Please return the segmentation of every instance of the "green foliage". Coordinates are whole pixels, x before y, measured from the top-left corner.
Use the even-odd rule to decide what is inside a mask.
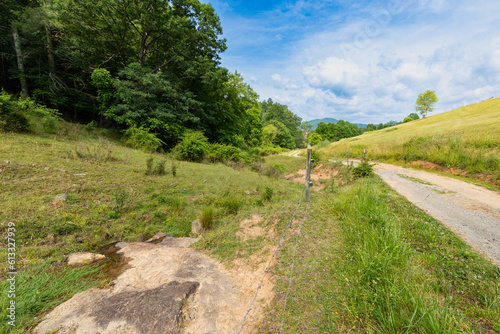
[[[210,146],[207,139],[201,131],[187,131],[184,135],[181,140],[177,145],[174,150],[175,154],[179,159],[188,161],[197,162],[201,162],[209,152]]]
[[[370,164],[366,161],[362,161],[358,166],[353,168],[352,171],[353,174],[356,178],[369,177],[374,175],[373,169],[373,165]]]
[[[274,192],[273,188],[266,186],[266,187],[263,193],[262,191],[261,197],[263,201],[271,201],[273,197]]]
[[[218,162],[228,161],[232,161],[239,162],[242,158],[242,151],[239,149],[233,146],[215,143],[216,144],[209,144],[209,150],[206,157],[208,161],[213,163]]]
[[[403,120],[403,124],[404,123],[410,122],[414,120],[412,117],[409,116],[407,117]]]
[[[215,210],[213,207],[209,206],[205,206],[200,213],[198,218],[203,229],[206,230],[212,229],[214,223],[215,215]]]
[[[129,197],[129,195],[127,191],[123,189],[115,191],[111,193],[114,199],[114,210],[117,212],[121,212],[123,209]]]
[[[241,200],[234,196],[226,196],[222,199],[221,204],[221,206],[225,209],[228,214],[237,214],[240,209],[243,205],[243,203]]]
[[[428,112],[432,112],[434,109],[433,105],[438,102],[438,100],[436,96],[434,91],[429,90],[424,93],[419,94],[419,95],[415,104],[415,109],[424,117],[426,116]]]
[[[138,149],[144,150],[146,152],[153,152],[157,150],[163,143],[155,134],[151,133],[146,129],[142,127],[137,127],[136,125],[132,125],[129,129],[127,129],[124,133],[126,140],[126,145],[133,148]]]
[[[414,120],[416,120],[420,119],[419,115],[416,113],[410,113],[408,117],[410,117]]]
[[[315,146],[316,145],[320,142],[324,140],[323,139],[321,135],[315,132],[313,132],[312,134],[311,132],[309,139],[309,143],[311,146]]]
[[[59,118],[58,113],[53,109],[48,108],[42,105],[35,103],[33,100],[20,98],[16,100],[9,94],[2,90],[0,94],[0,131],[17,132],[29,132],[33,129],[40,123],[42,126],[42,131],[50,134],[56,134],[58,129],[57,124]]]
[[[312,163],[311,167],[314,168],[318,163],[318,162],[322,160],[322,156],[320,152],[316,150],[312,150],[311,153],[311,159],[314,160]]]

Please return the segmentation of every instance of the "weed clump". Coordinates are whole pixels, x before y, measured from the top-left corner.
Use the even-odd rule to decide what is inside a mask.
[[[266,187],[264,191],[261,196],[263,202],[264,201],[271,201],[273,197],[273,192],[274,194],[273,188],[269,187]]]
[[[166,160],[158,161],[155,165],[154,161],[154,157],[150,157],[146,162],[146,175],[157,175],[161,176],[166,174]]]
[[[213,207],[209,206],[204,206],[206,207],[203,207],[201,212],[199,216],[199,220],[202,228],[206,230],[211,229],[213,226],[215,215],[215,211]]]

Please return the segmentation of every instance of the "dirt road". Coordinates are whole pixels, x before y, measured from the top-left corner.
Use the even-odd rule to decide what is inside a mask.
[[[375,168],[376,173],[397,192],[404,196],[411,202],[425,211],[430,215],[442,222],[471,245],[485,254],[500,266],[500,194],[472,184],[427,172],[414,170],[397,166],[379,163]]]

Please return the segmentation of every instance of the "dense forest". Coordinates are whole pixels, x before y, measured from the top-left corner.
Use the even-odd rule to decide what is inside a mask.
[[[260,147],[270,152],[304,146],[304,132],[300,130],[301,118],[291,112],[288,107],[270,100],[259,102],[258,96],[237,72],[233,73],[221,66],[220,58],[226,47],[219,18],[210,4],[205,4],[197,0],[78,0],[1,0],[0,5],[0,86],[3,90],[0,114],[0,127],[8,128],[7,119],[13,120],[12,115],[22,119],[23,107],[15,106],[13,94],[22,99],[36,103],[58,111],[58,115],[69,121],[117,129],[127,136],[147,138],[154,148],[171,149],[187,135],[197,131],[209,142],[245,149]]]

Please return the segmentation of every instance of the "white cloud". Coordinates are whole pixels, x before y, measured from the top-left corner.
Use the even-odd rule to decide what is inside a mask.
[[[279,102],[288,104],[290,109],[305,119],[333,117],[359,123],[377,123],[403,119],[414,110],[414,104],[418,94],[430,89],[435,91],[440,101],[436,106],[436,112],[443,112],[493,96],[500,96],[500,37],[497,26],[500,3],[496,0],[483,0],[472,5],[467,1],[426,0],[412,1],[394,0],[390,12],[386,3],[372,2],[368,8],[361,7],[356,11],[340,14],[334,13],[323,29],[287,46],[291,51],[287,57],[269,62],[254,62],[243,71],[256,77],[258,81],[254,88],[260,94],[262,99],[272,98]],[[375,21],[380,25],[367,34],[367,28]],[[310,2],[301,1],[296,5],[302,9]],[[385,11],[391,13],[387,17],[374,15]],[[399,12],[394,4],[405,4]]]

